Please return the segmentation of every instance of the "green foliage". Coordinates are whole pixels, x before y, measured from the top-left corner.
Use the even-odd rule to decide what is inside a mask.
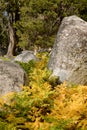
[[[86,0],[51,0],[40,0],[34,1],[36,0],[30,0],[29,2],[25,1],[22,7],[21,5],[20,12],[20,16],[21,18],[19,22],[18,21],[16,25],[17,29],[17,34],[19,37],[19,46],[23,48],[27,48],[34,49],[34,47],[35,45],[39,47],[45,48],[52,47],[53,44],[55,39],[55,36],[58,30],[58,28],[62,20],[65,16],[75,15],[75,14],[80,16],[84,19],[86,20]]]
[[[65,129],[67,125],[68,123],[69,125],[69,121],[59,120],[61,121],[56,120],[58,121],[54,121],[56,122],[54,126],[50,127],[50,130],[65,130]]]
[[[12,124],[8,124],[5,122],[1,122],[0,120],[0,130],[16,130],[16,129]]]
[[[35,66],[35,61],[33,60],[29,61],[28,63],[18,62],[16,63],[20,64],[20,65],[26,72],[28,74],[32,71]]]
[[[53,89],[59,84],[61,83],[58,76],[53,76],[49,77],[48,81],[51,85]]]
[[[9,58],[4,56],[5,57],[1,56],[0,55],[0,59],[4,61],[10,61],[10,59]]]
[[[8,45],[8,38],[9,36],[7,26],[8,28],[8,14],[10,13],[12,14],[14,18],[13,19],[12,24],[14,28],[16,36],[16,48],[20,47],[19,46],[23,49],[34,49],[35,47],[35,46],[43,48],[47,48],[52,47],[53,44],[55,39],[55,36],[58,30],[58,28],[62,20],[65,16],[76,15],[77,15],[84,19],[85,20],[87,20],[87,4],[86,0],[49,0],[26,0],[28,1],[22,0],[1,0],[0,3],[1,10],[0,11],[1,22],[0,23],[0,31],[1,45],[5,47],[9,46]],[[2,14],[4,13],[2,12],[6,12],[7,10],[7,16]]]

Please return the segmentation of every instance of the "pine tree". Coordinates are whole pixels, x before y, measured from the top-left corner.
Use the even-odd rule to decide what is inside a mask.
[[[85,20],[87,20],[87,4],[86,0],[49,0],[26,0],[28,1],[22,0],[1,0],[0,3],[0,15],[1,19],[0,28],[0,36],[2,40],[2,42],[1,46],[8,46],[7,56],[11,56],[15,55],[15,51],[18,47],[22,49],[34,49],[35,47],[39,48],[47,48],[52,47],[53,44],[55,39],[55,36],[58,30],[58,28],[61,23],[62,19],[66,16],[75,15],[75,14],[79,16]]]

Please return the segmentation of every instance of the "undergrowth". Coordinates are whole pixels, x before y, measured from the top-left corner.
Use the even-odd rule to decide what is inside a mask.
[[[29,73],[29,81],[28,86],[22,86],[22,91],[18,93],[9,93],[1,98],[0,101],[0,130],[87,130],[87,86],[83,86],[79,85],[77,86],[67,85],[66,81],[64,83],[60,85],[56,85],[54,89],[52,89],[53,86],[52,81],[49,81],[49,76],[50,78],[51,73],[47,68],[46,66],[48,61],[48,59],[44,54],[43,56],[39,55],[41,61],[37,62],[32,62],[25,65],[24,64],[22,65],[25,70]]]

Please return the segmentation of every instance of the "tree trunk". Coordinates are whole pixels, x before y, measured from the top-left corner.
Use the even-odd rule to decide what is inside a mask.
[[[12,57],[14,55],[15,43],[15,32],[13,26],[12,14],[10,13],[9,15],[8,24],[9,38],[9,44],[7,54],[8,57]]]

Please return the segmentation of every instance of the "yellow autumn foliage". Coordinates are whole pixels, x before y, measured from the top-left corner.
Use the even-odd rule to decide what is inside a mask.
[[[70,87],[72,86],[66,86],[68,85],[64,83],[64,84],[57,86],[56,90],[55,88],[54,104],[54,110],[53,108],[51,115],[49,116],[52,116],[56,118],[58,120],[71,120],[71,122],[67,128],[67,129],[69,128],[70,129],[75,128],[75,130],[82,128],[80,129],[85,130],[87,129],[87,86],[81,86],[81,85]]]
[[[87,130],[87,86],[77,85],[70,85],[65,82],[63,84],[55,86],[53,90],[52,81],[50,85],[49,79],[51,72],[47,70],[46,63],[47,65],[47,57],[46,59],[44,55],[41,60],[35,64],[35,67],[33,67],[32,71],[29,71],[29,82],[28,86],[22,86],[22,91],[18,93],[8,93],[7,95],[0,99],[0,130]]]

